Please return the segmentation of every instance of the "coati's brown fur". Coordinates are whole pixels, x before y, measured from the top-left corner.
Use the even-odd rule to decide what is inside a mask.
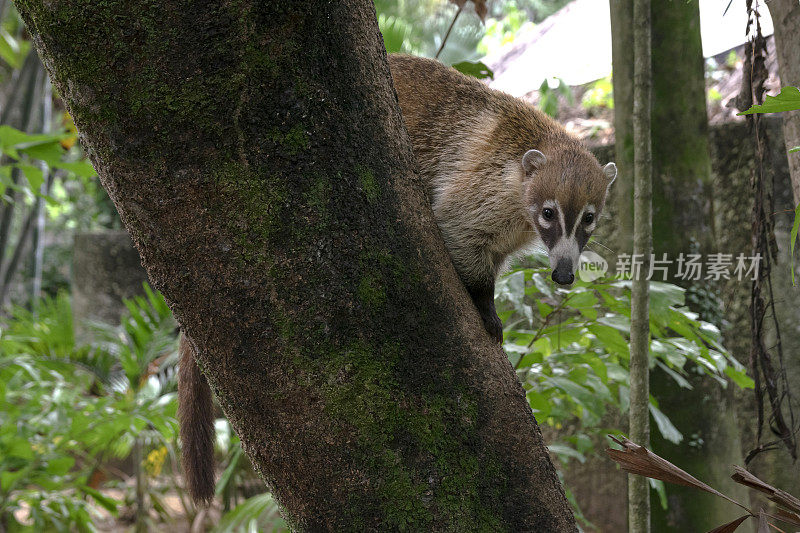
[[[506,258],[538,237],[550,252],[554,281],[571,283],[578,255],[595,226],[585,218],[589,207],[594,218],[600,215],[608,188],[616,173],[613,163],[602,169],[594,157],[556,122],[533,107],[432,60],[394,54],[389,60],[393,80],[419,169],[426,182],[435,217],[458,272],[475,303],[491,336],[502,341],[502,325],[496,314],[493,301],[495,279]],[[194,362],[191,341],[182,336],[180,348],[179,399],[183,466],[189,492],[195,501],[207,504],[214,496],[213,453],[214,431],[210,388]],[[543,218],[546,208],[559,220]],[[563,243],[572,243],[568,254]]]
[[[200,505],[208,505],[214,497],[215,491],[214,468],[214,441],[215,435],[212,398],[210,388],[194,358],[194,350],[191,341],[182,333],[179,343],[179,357],[178,390],[179,394],[178,415],[182,448],[181,453],[181,463],[186,483],[186,488],[193,500]]]
[[[544,227],[538,216],[546,201],[554,200],[560,207],[561,225],[573,229],[578,252],[585,244],[595,224],[575,224],[586,206],[591,206],[594,222],[602,209],[608,187],[616,174],[614,163],[601,168],[594,156],[558,123],[534,107],[504,93],[490,89],[482,83],[434,60],[402,55],[392,55],[389,62],[402,113],[421,174],[427,184],[434,214],[459,275],[476,303],[488,330],[498,340],[502,340],[502,325],[494,310],[493,296],[495,278],[508,257],[538,237],[551,250],[551,262],[555,268],[560,257],[554,262],[553,251],[557,247],[560,235],[555,227]],[[568,276],[566,272],[555,281],[571,283],[576,264],[570,264]],[[523,159],[530,150],[532,158],[524,169]]]

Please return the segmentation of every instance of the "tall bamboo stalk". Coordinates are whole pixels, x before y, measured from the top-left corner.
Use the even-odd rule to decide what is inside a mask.
[[[632,282],[630,364],[630,430],[631,440],[649,447],[649,294],[647,276],[652,246],[652,171],[651,148],[651,23],[650,0],[634,0],[634,86],[633,119],[634,161],[634,257],[643,257],[642,269]],[[645,477],[629,475],[629,533],[650,533],[650,507],[648,481]]]

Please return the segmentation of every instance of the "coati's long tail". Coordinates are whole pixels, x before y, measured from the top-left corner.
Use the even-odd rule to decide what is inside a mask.
[[[179,400],[178,413],[182,451],[181,461],[188,491],[195,503],[208,506],[215,495],[214,464],[214,430],[213,407],[210,388],[194,358],[194,351],[191,342],[182,334],[179,344],[179,363],[178,386]]]

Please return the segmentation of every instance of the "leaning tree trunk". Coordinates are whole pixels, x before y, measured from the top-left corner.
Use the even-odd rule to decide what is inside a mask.
[[[779,73],[782,86],[800,86],[800,3],[796,0],[771,0],[767,3],[773,23],[775,33],[774,37],[778,60]],[[789,111],[782,114],[784,139],[787,152],[792,148],[800,145],[800,111]],[[800,151],[788,153],[789,168],[795,205],[800,204]]]
[[[734,252],[714,249],[713,213],[709,210],[711,193],[709,144],[705,97],[704,66],[700,34],[698,1],[671,0],[651,2],[652,40],[652,77],[653,252],[659,260],[664,252],[673,262],[668,281],[686,283],[676,279],[675,261],[681,253]],[[743,461],[732,398],[713,381],[694,372],[688,376],[694,390],[681,389],[662,371],[655,369],[651,377],[651,393],[685,438],[679,446],[663,439],[658,431],[651,432],[652,447],[656,452],[714,486],[729,486],[729,465]],[[621,172],[616,183],[620,213],[625,213],[632,202],[632,169],[634,153],[632,135],[633,0],[611,0],[615,109],[616,161]],[[690,488],[666,486],[670,508],[664,511],[654,497],[652,509],[652,530],[698,531],[711,529],[729,520],[730,505],[709,494],[698,494]],[[708,320],[716,320],[706,312],[714,310],[716,301],[708,298],[709,282],[700,281],[697,287],[689,286],[690,304]],[[615,242],[620,253],[630,253],[631,236],[628,219],[623,216]],[[734,486],[735,497],[746,498],[746,490]],[[735,353],[741,362],[747,354]]]
[[[449,530],[574,531],[574,521],[525,397],[503,352],[491,341],[451,265],[419,181],[394,94],[372,3],[367,0],[288,2],[74,1],[18,0],[17,5],[73,118],[102,180],[140,252],[154,286],[162,291],[180,323],[197,345],[199,363],[257,470],[281,504],[291,528],[298,530]]]

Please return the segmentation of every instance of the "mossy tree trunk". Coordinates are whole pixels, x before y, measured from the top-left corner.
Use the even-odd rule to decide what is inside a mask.
[[[73,1],[18,0],[17,4],[60,94],[64,98],[102,180],[140,252],[151,279],[199,349],[199,362],[255,467],[279,501],[294,530],[575,531],[574,521],[524,394],[504,354],[489,338],[447,255],[419,181],[394,94],[372,3],[367,0],[288,2]]]
[[[671,0],[651,3],[652,37],[652,77],[653,252],[658,260],[665,252],[672,261],[670,281],[688,284],[675,278],[677,271],[675,263],[680,253],[735,252],[714,249],[715,233],[711,203],[709,140],[705,98],[704,65],[700,35],[698,1]],[[711,485],[724,487],[743,499],[746,493],[728,482],[729,464],[743,462],[731,396],[720,389],[719,385],[688,368],[693,390],[680,389],[670,377],[656,368],[650,379],[652,391],[660,406],[685,437],[680,446],[667,442],[657,430],[651,433],[652,446],[655,451]],[[622,218],[619,231],[614,241],[619,253],[630,253],[632,233],[624,214],[633,201],[632,174],[634,151],[632,137],[633,0],[611,0],[613,42],[616,151],[620,174],[615,185]],[[654,531],[695,531],[708,530],[730,520],[731,504],[689,488],[666,486],[670,508],[665,512],[655,498],[652,507],[652,526]],[[709,296],[714,290],[707,282],[701,281],[687,287],[687,303],[708,320],[715,321],[716,300]],[[737,353],[739,360],[746,361],[746,354]]]

